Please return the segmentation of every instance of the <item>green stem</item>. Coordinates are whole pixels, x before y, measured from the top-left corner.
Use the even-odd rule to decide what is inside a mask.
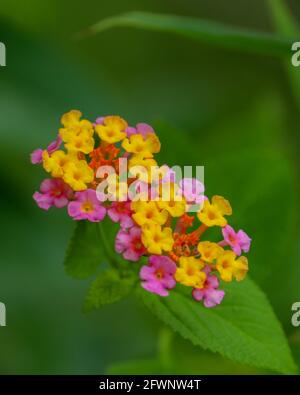
[[[101,222],[99,222],[97,228],[98,237],[102,243],[105,252],[106,258],[107,256],[108,261],[113,267],[118,268],[118,264],[115,258],[111,252],[111,248],[110,247],[107,239]]]

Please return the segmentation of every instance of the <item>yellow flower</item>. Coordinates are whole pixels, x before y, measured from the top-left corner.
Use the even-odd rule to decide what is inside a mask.
[[[103,125],[99,124],[100,125],[96,125],[95,129],[99,136],[101,140],[102,140],[110,144],[113,144],[118,142],[122,140],[126,137],[125,129],[126,129],[128,125],[126,121],[120,117],[118,116],[106,116],[103,121]]]
[[[234,276],[238,282],[244,279],[248,271],[248,261],[246,257],[242,256],[235,261]]]
[[[60,150],[55,151],[53,154],[49,155],[48,150],[44,150],[42,156],[44,169],[48,172],[51,173],[52,177],[62,177],[64,173],[64,169],[67,164],[74,160],[74,156],[71,156],[65,153],[64,151]]]
[[[142,234],[141,238],[142,242],[147,249],[150,254],[161,255],[163,251],[171,251],[173,246],[174,242],[172,234],[172,229],[168,227],[162,229],[161,226],[155,223],[149,223],[142,226]]]
[[[168,213],[164,210],[160,210],[157,206],[155,202],[151,201],[147,202],[141,201],[135,201],[131,203],[131,209],[135,212],[132,216],[136,223],[141,226],[146,224],[153,223],[157,224],[162,225],[166,223],[168,217]]]
[[[213,196],[211,204],[208,199],[204,201],[203,207],[197,215],[200,221],[204,224],[209,227],[214,226],[219,226],[223,227],[227,225],[227,221],[223,216],[232,214],[232,210],[229,202],[221,196]]]
[[[224,253],[219,256],[217,260],[216,267],[217,269],[220,274],[221,279],[227,282],[228,282],[232,281],[233,277],[235,261],[236,256],[233,251],[224,251]]]
[[[92,137],[94,133],[93,124],[89,121],[84,119],[80,120],[82,113],[77,110],[72,110],[62,116],[61,121],[64,127],[59,129],[59,133],[63,141],[67,143],[71,142],[77,136],[83,134],[84,136],[89,135],[89,137]]]
[[[154,159],[150,158],[146,158],[146,159],[142,156],[138,154],[134,154],[130,159],[128,163],[128,167],[130,171],[130,176],[136,177],[137,178],[141,181],[148,183],[151,183],[151,168],[156,168],[157,164],[157,163]]]
[[[130,137],[123,140],[122,146],[126,151],[131,153],[138,154],[144,158],[152,158],[154,153],[159,153],[161,146],[160,142],[158,138],[154,133],[150,133],[144,138],[142,135],[138,134],[131,135]]]
[[[72,110],[67,113],[64,114],[61,118],[61,122],[63,126],[68,127],[69,127],[73,126],[79,122],[82,115],[82,113],[78,110]]]
[[[207,275],[201,270],[204,266],[204,262],[201,260],[194,257],[180,257],[179,262],[179,266],[176,271],[175,276],[176,281],[186,286],[198,288],[203,288]]]
[[[173,183],[167,182],[166,183],[162,183],[158,186],[159,200],[156,202],[159,208],[167,210],[172,217],[180,217],[185,213],[186,209],[186,202],[183,196],[177,194],[179,189],[178,185]]]
[[[64,169],[64,174],[63,178],[66,183],[75,191],[81,191],[87,189],[87,184],[91,183],[94,179],[94,171],[90,168],[85,160],[81,160],[77,162],[71,162],[66,165]]]
[[[87,131],[84,131],[79,134],[69,138],[68,143],[64,146],[70,151],[78,151],[87,154],[94,150],[94,140]]]
[[[173,217],[181,217],[185,212],[186,204],[184,199],[181,201],[176,201],[172,200],[168,201],[158,201],[157,204],[160,209],[164,209]]]
[[[234,277],[238,282],[244,279],[248,270],[248,261],[246,257],[242,256],[237,259],[233,251],[223,251],[225,252],[218,257],[216,267],[220,274],[221,279],[227,282],[231,282]]]
[[[201,256],[202,260],[208,263],[213,263],[215,259],[216,259],[222,254],[223,250],[223,248],[217,244],[212,242],[207,241],[203,241],[198,244],[198,250]]]

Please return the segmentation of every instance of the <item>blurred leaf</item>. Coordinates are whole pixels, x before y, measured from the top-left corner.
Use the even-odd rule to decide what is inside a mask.
[[[266,55],[287,56],[290,54],[291,41],[284,38],[268,34],[223,25],[219,23],[187,17],[163,14],[158,14],[143,12],[129,12],[105,19],[92,26],[87,30],[81,33],[78,37],[98,33],[108,29],[121,26],[168,32],[173,33],[204,42],[222,47],[232,48],[238,50],[256,53],[261,53]]]
[[[278,32],[282,34],[283,36],[288,37],[294,38],[298,36],[299,31],[296,20],[291,13],[288,8],[284,0],[268,0],[268,4],[274,21],[278,29]]]
[[[84,311],[88,312],[94,309],[98,309],[104,306],[104,305],[114,303],[124,298],[129,295],[132,290],[136,280],[135,276],[129,273],[126,277],[121,277],[119,272],[113,269],[101,272],[96,279],[92,283],[85,300],[84,305]]]
[[[182,286],[172,291],[168,298],[164,298],[148,293],[142,289],[138,289],[138,294],[149,309],[159,318],[186,339],[190,340],[194,345],[198,345],[205,349],[209,349],[214,352],[218,352],[223,356],[238,362],[287,374],[295,373],[297,369],[292,358],[284,333],[267,299],[263,293],[249,278],[241,283],[230,283],[224,287],[227,292],[224,302],[215,309],[207,309],[193,300],[188,290]]]
[[[159,360],[153,358],[151,359],[141,359],[135,360],[116,363],[110,365],[107,370],[106,374],[111,375],[151,375],[160,374],[164,373],[161,365]]]
[[[87,221],[78,221],[68,247],[64,263],[66,271],[71,276],[79,279],[83,279],[91,276],[96,273],[98,267],[102,259],[104,262],[105,257],[98,232],[98,224]]]
[[[294,18],[288,7],[283,0],[268,0],[269,7],[271,14],[273,22],[277,31],[284,37],[290,38],[294,37],[298,37],[298,39],[292,40],[291,43],[299,41],[299,36],[300,31]],[[290,85],[299,106],[300,106],[300,72],[299,67],[295,67],[291,64],[291,60],[288,59],[284,61],[286,71],[290,81]],[[290,51],[290,59],[292,56],[293,52]]]

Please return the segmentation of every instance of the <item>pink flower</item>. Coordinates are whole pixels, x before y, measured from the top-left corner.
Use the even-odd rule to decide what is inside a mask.
[[[103,220],[106,213],[106,209],[102,205],[102,203],[98,201],[95,190],[91,189],[86,189],[88,190],[77,192],[75,194],[75,201],[70,202],[68,206],[68,212],[71,217],[75,220],[88,220],[92,222],[99,222]]]
[[[125,131],[128,137],[129,137],[134,134],[140,134],[144,137],[151,133],[155,133],[153,128],[149,125],[145,123],[138,123],[136,126],[136,128],[132,127],[127,127]]]
[[[115,248],[116,252],[122,254],[124,259],[131,261],[138,261],[142,255],[146,253],[146,249],[142,243],[141,238],[141,230],[138,226],[134,226],[128,229],[120,229],[116,237],[115,244]]]
[[[38,149],[37,149],[31,153],[31,163],[34,164],[38,164],[42,163],[42,155],[44,150],[40,148]],[[62,140],[60,136],[58,135],[57,139],[54,141],[50,143],[46,150],[48,151],[49,155],[56,151],[60,146],[62,142]]]
[[[60,179],[45,179],[41,184],[40,188],[40,192],[35,192],[33,197],[39,207],[46,210],[53,206],[60,208],[66,206],[73,193],[71,188]]]
[[[192,291],[192,295],[195,300],[199,301],[203,300],[203,303],[206,308],[210,308],[220,304],[225,296],[225,292],[222,290],[218,290],[219,282],[218,278],[214,275],[210,275],[211,270],[207,265],[204,270],[207,276],[207,278],[202,289],[198,289],[196,288]]]
[[[204,200],[204,186],[202,182],[195,178],[182,178],[184,179],[180,180],[179,185],[180,189],[179,190],[181,193],[185,198],[188,203],[193,204],[202,204]]]
[[[168,296],[169,292],[167,291],[175,287],[176,283],[174,276],[176,269],[176,265],[170,258],[166,256],[152,255],[149,259],[149,263],[147,266],[143,266],[140,271],[140,277],[142,281],[142,287],[148,291],[157,294],[161,296]]]
[[[247,252],[249,251],[251,242],[251,238],[242,230],[237,231],[236,233],[234,230],[231,226],[227,225],[222,229],[222,235],[223,233],[224,240],[220,243],[219,244],[223,246],[225,245],[229,245],[237,256],[241,255],[242,251]]]
[[[115,201],[117,202],[112,202],[110,206],[107,210],[107,213],[110,218],[113,222],[119,222],[121,226],[121,227],[126,228],[133,226],[133,221],[131,217],[132,213],[131,208],[130,209],[131,202],[128,201],[124,202],[119,202]]]

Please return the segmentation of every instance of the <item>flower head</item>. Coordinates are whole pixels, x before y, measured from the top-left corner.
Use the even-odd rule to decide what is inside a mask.
[[[221,303],[225,293],[219,289],[219,279],[228,282],[234,279],[240,281],[244,279],[248,270],[248,260],[240,253],[249,251],[251,240],[243,230],[236,231],[227,224],[227,217],[233,213],[230,204],[223,196],[213,196],[210,202],[204,194],[204,185],[195,178],[183,178],[180,182],[177,167],[171,168],[166,164],[159,166],[153,156],[160,151],[161,144],[151,125],[140,123],[133,128],[122,118],[118,116],[99,116],[94,123],[82,118],[82,113],[77,110],[71,110],[62,116],[58,136],[45,150],[37,149],[31,155],[31,163],[42,163],[44,168],[53,178],[42,181],[40,191],[34,193],[33,198],[41,208],[47,210],[52,206],[60,207],[67,206],[68,213],[75,220],[102,221],[107,213],[109,218],[119,226],[115,241],[115,250],[127,260],[137,262],[144,256],[149,257],[148,264],[141,268],[140,275],[143,288],[161,296],[167,296],[177,283],[193,288],[192,295],[196,301],[203,301],[204,307],[213,307]],[[214,232],[206,231],[214,225],[222,228],[223,240],[216,236],[217,242],[204,236],[214,236]],[[125,275],[130,266],[126,265]]]
[[[209,227],[214,226],[219,226],[223,227],[227,224],[227,220],[223,216],[232,214],[232,210],[229,202],[221,196],[213,196],[211,204],[208,199],[204,201],[203,207],[198,214],[199,220],[204,224]]]
[[[203,301],[204,306],[207,308],[215,307],[221,303],[225,295],[225,291],[221,290],[218,290],[219,282],[218,278],[214,275],[210,274],[211,270],[207,265],[204,270],[206,274],[206,279],[201,289],[197,288],[193,288],[192,294],[193,298],[197,301]]]
[[[124,259],[131,261],[138,261],[142,255],[146,254],[146,249],[142,243],[141,238],[141,228],[137,227],[138,226],[134,226],[128,229],[120,229],[116,237],[115,244],[115,248],[116,252],[122,254]]]
[[[237,233],[231,226],[227,225],[222,229],[222,232],[224,239],[223,243],[230,246],[236,255],[241,255],[242,251],[247,253],[248,252],[250,248],[251,240],[249,236],[242,230],[239,230]]]
[[[62,179],[45,179],[41,184],[40,188],[40,192],[35,192],[33,197],[39,207],[47,211],[50,207],[54,206],[58,208],[65,207],[68,203],[70,198],[72,197],[73,193],[70,187],[64,183]]]
[[[106,210],[98,200],[96,196],[96,192],[92,189],[88,189],[88,190],[75,193],[75,200],[69,203],[68,208],[68,214],[75,220],[88,220],[92,222],[99,222],[103,220],[106,214]]]
[[[161,296],[168,296],[169,290],[175,287],[176,283],[174,276],[176,269],[176,265],[171,259],[166,256],[151,255],[149,258],[149,264],[142,267],[140,273],[140,277],[142,281],[142,287],[148,291],[157,294]]]
[[[203,288],[205,280],[206,280],[206,276],[205,272],[201,270],[204,266],[204,262],[201,260],[194,257],[180,257],[179,262],[179,266],[176,271],[175,277],[176,281],[186,286],[194,287],[199,288]]]

